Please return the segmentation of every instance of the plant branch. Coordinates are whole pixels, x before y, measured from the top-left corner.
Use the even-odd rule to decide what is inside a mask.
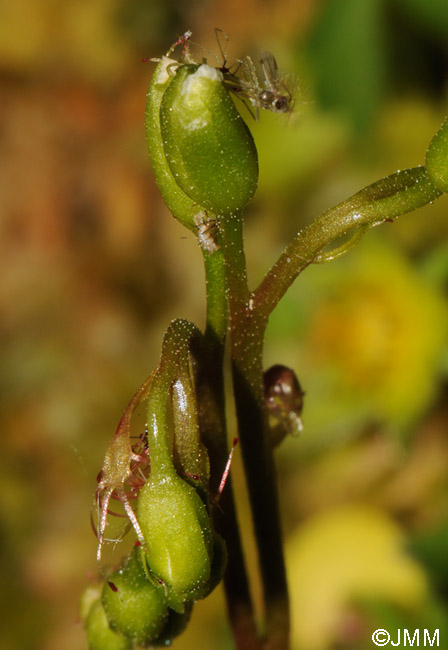
[[[262,647],[266,649],[287,650],[289,641],[289,607],[278,503],[276,476],[272,451],[267,433],[267,425],[263,400],[262,379],[262,352],[266,319],[251,310],[243,243],[241,213],[221,219],[220,224],[223,240],[229,313],[230,349],[236,412],[243,459],[252,511],[263,591],[265,611],[265,639]]]
[[[221,235],[217,233],[216,238],[217,250],[211,253],[203,249],[206,283],[207,306],[204,345],[197,355],[199,362],[196,381],[199,398],[198,403],[200,424],[202,439],[207,448],[211,466],[210,492],[213,496],[217,494],[220,481],[228,456],[227,432],[225,413],[224,379],[223,372],[225,343],[227,331],[227,304],[224,259],[221,243]],[[229,619],[232,629],[234,640],[238,650],[260,650],[260,644],[258,639],[238,523],[230,475],[220,498],[218,506],[213,509],[213,520],[215,529],[226,541],[228,560],[224,578],[224,583]]]
[[[253,294],[252,309],[267,318],[301,271],[313,262],[322,249],[354,228],[371,227],[416,209],[437,199],[443,193],[433,185],[425,168],[423,166],[397,172],[370,185],[336,206],[328,210],[307,227],[300,231],[286,248]]]

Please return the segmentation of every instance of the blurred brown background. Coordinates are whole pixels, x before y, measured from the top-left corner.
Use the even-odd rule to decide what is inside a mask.
[[[105,448],[130,397],[156,363],[163,332],[170,319],[181,316],[202,324],[204,309],[203,273],[199,251],[190,234],[172,219],[158,197],[145,147],[144,103],[153,64],[140,59],[163,54],[178,35],[191,28],[195,41],[216,53],[215,26],[229,34],[229,58],[271,49],[297,89],[296,114],[290,119],[264,114],[257,125],[246,115],[260,149],[260,190],[247,211],[247,253],[251,282],[255,285],[295,232],[322,211],[385,174],[423,163],[426,147],[447,112],[448,8],[443,0],[278,0],[274,1],[86,0],[72,2],[21,0],[0,6],[0,322],[2,451],[0,455],[2,575],[0,646],[12,650],[78,650],[86,647],[77,609],[80,593],[96,573],[95,540],[89,525],[89,510]],[[448,475],[448,356],[447,352],[448,202],[444,196],[432,205],[369,234],[354,251],[340,261],[306,270],[272,317],[266,344],[266,366],[283,362],[295,368],[307,393],[302,436],[285,441],[277,453],[293,613],[293,650],[369,649],[375,628],[397,629],[438,628],[448,644]],[[219,590],[197,606],[190,629],[173,645],[178,649],[232,649]]]

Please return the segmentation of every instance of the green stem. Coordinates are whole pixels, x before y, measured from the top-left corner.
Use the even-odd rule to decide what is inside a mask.
[[[225,409],[223,363],[227,328],[227,304],[224,259],[219,234],[217,240],[218,250],[212,253],[203,250],[206,279],[207,303],[207,316],[204,340],[205,344],[199,352],[199,366],[196,379],[198,393],[201,399],[198,400],[202,439],[208,450],[211,468],[210,492],[216,495],[228,455],[227,435]],[[260,646],[257,636],[247,574],[239,531],[230,476],[217,507],[213,511],[214,527],[226,541],[228,560],[224,581],[229,618],[236,646],[240,650],[259,650]]]
[[[424,166],[397,172],[368,186],[348,199],[327,211],[298,234],[286,248],[254,293],[252,305],[254,310],[267,318],[301,271],[311,264],[322,249],[353,228],[360,227],[371,227],[421,207],[439,197],[442,193],[432,183]]]
[[[205,337],[210,344],[215,343],[219,348],[224,346],[227,330],[227,303],[225,295],[225,279],[224,258],[219,238],[217,242],[218,249],[212,253],[203,250],[204,265],[205,269],[206,297],[207,302],[206,309],[206,320]]]
[[[220,220],[226,271],[227,295],[229,310],[230,345],[236,414],[255,532],[263,591],[266,625],[266,636],[263,648],[287,650],[289,641],[289,606],[278,503],[276,475],[272,451],[267,433],[266,419],[263,401],[262,374],[262,356],[263,342],[267,319],[251,309],[251,297],[247,282],[247,275],[243,244],[243,227],[241,213]]]

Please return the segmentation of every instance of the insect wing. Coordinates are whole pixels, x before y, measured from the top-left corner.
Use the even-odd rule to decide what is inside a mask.
[[[260,59],[260,65],[263,72],[264,78],[267,86],[270,90],[274,91],[278,91],[279,75],[279,71],[277,63],[275,57],[269,52],[266,51],[261,54]]]

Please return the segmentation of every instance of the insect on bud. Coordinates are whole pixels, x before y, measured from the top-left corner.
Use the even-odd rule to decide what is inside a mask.
[[[160,123],[164,149],[169,168],[180,188],[197,204],[215,215],[231,214],[242,209],[252,197],[256,189],[258,178],[258,164],[256,148],[251,133],[238,112],[224,83],[223,73],[207,64],[199,65],[188,64],[179,66],[174,77],[163,94],[160,113]]]

